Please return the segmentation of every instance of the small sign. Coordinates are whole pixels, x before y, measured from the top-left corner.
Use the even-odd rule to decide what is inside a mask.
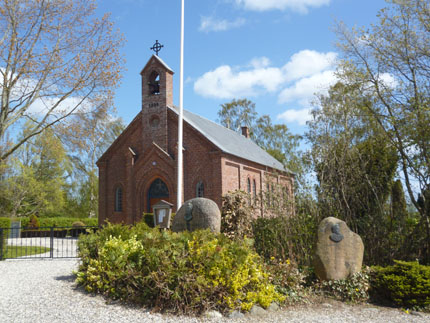
[[[164,209],[159,209],[158,212],[158,223],[162,223],[164,219],[164,218],[166,215],[166,210]]]
[[[170,229],[171,210],[173,206],[174,205],[170,203],[163,200],[159,201],[159,202],[152,206],[154,214],[154,225],[164,229]]]

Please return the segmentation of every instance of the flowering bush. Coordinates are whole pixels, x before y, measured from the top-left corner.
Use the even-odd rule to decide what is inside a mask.
[[[102,294],[109,297],[153,307],[159,310],[183,313],[199,313],[209,309],[216,309],[224,312],[234,309],[248,310],[256,303],[266,308],[273,301],[281,302],[286,298],[275,290],[263,268],[260,258],[251,248],[251,242],[246,239],[239,241],[232,241],[221,234],[217,235],[207,230],[194,232],[172,233],[149,228],[146,224],[142,223],[124,231],[121,226],[109,225],[98,233],[82,236],[79,241],[79,249],[82,260],[77,276],[77,282],[85,287],[87,291]]]

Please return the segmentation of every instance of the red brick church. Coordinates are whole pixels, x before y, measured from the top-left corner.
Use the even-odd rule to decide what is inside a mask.
[[[99,170],[99,223],[103,223],[106,219],[113,223],[123,222],[131,224],[141,219],[143,213],[152,211],[152,206],[162,199],[168,201],[176,206],[176,199],[178,115],[178,108],[173,105],[173,71],[157,56],[153,55],[140,73],[142,80],[142,109],[134,119],[97,162]],[[290,196],[293,196],[294,176],[284,169],[283,165],[250,140],[247,128],[242,128],[242,135],[184,109],[183,144],[183,163],[184,167],[183,182],[184,201],[196,197],[205,197],[213,200],[221,207],[221,196],[230,191],[239,189],[249,192],[253,198],[272,187],[275,182],[285,187]]]

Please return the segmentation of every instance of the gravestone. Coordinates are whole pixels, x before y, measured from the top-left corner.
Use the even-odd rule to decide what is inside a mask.
[[[195,198],[185,202],[177,212],[173,220],[172,227],[172,232],[178,232],[187,230],[190,231],[194,231],[200,229],[209,229],[216,233],[220,233],[221,221],[221,213],[216,203],[210,199],[204,198]]]
[[[333,217],[328,217],[321,221],[318,228],[318,238],[316,252],[313,261],[316,275],[322,280],[334,280],[345,279],[349,276],[361,270],[364,250],[364,246],[361,237],[349,229],[345,222]]]
[[[11,229],[9,234],[9,238],[20,238],[21,222],[22,221],[12,221],[11,224]]]

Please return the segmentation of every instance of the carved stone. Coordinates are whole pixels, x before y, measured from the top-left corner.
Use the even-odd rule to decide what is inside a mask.
[[[221,213],[216,203],[210,199],[204,198],[195,198],[185,202],[178,211],[174,217],[171,230],[174,232],[178,232],[187,230],[190,231],[194,231],[200,229],[207,229],[207,228],[216,233],[220,233],[221,221]]]
[[[318,238],[316,252],[313,260],[316,274],[321,280],[334,280],[345,279],[349,276],[361,270],[364,250],[364,246],[361,237],[349,229],[345,222],[333,217],[328,217],[321,221],[318,230]]]

